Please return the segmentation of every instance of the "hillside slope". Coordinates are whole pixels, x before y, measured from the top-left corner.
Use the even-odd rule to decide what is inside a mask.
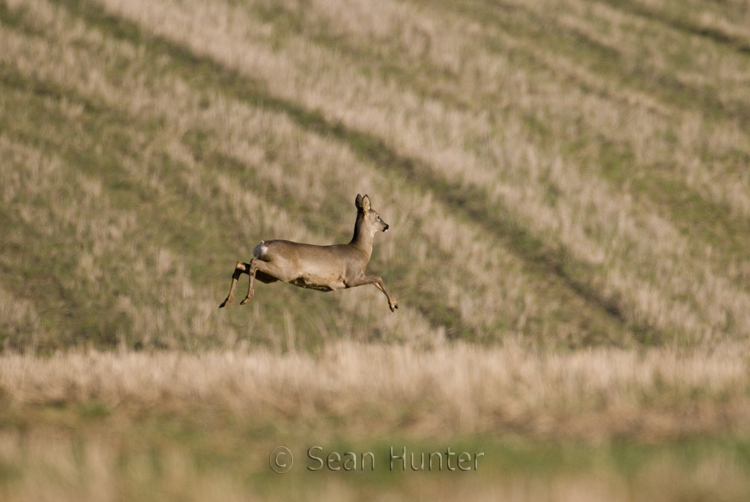
[[[493,343],[511,337],[526,345],[557,346],[672,344],[694,346],[746,340],[750,332],[750,12],[743,2],[660,2],[512,1],[290,1],[4,0],[0,7],[0,340],[4,348],[47,350],[76,345],[185,348],[255,346],[313,348],[328,339],[401,341],[430,347],[451,338]],[[237,258],[247,260],[260,239],[283,238],[320,244],[349,241],[353,227],[355,194],[367,193],[393,231],[376,237],[370,271],[381,276],[400,303],[393,315],[381,293],[372,287],[322,294],[278,284],[259,285],[251,305],[218,310]]]

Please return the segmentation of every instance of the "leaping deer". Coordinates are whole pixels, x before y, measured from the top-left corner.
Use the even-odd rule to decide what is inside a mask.
[[[374,234],[379,231],[386,232],[389,226],[371,206],[370,197],[358,195],[354,201],[358,212],[353,237],[349,244],[322,246],[299,243],[283,240],[261,241],[253,250],[253,257],[248,264],[238,260],[233,275],[229,294],[219,308],[226,306],[232,302],[239,277],[244,273],[250,276],[248,295],[239,305],[243,305],[251,301],[254,295],[254,282],[256,278],[265,283],[280,281],[300,287],[324,291],[331,291],[369,284],[373,284],[386,295],[391,312],[398,308],[397,301],[388,291],[380,276],[366,275],[366,267],[371,257]]]

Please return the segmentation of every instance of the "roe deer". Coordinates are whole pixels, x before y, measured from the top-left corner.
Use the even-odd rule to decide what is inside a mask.
[[[253,250],[253,257],[248,264],[238,260],[233,275],[229,294],[219,309],[231,303],[239,277],[244,273],[250,276],[248,295],[239,305],[243,305],[251,301],[254,295],[254,284],[255,278],[265,283],[280,281],[301,287],[323,291],[331,291],[369,284],[373,284],[386,295],[392,312],[398,307],[396,299],[389,293],[382,279],[374,275],[366,275],[365,271],[372,254],[374,234],[379,231],[386,232],[389,226],[371,206],[370,197],[358,195],[355,200],[357,215],[353,238],[349,244],[322,246],[299,243],[283,240],[261,241]]]

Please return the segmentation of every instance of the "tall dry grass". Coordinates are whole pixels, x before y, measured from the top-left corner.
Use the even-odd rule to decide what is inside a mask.
[[[636,443],[677,444],[670,440],[705,435],[745,437],[750,411],[750,373],[743,347],[708,354],[693,350],[652,349],[639,352],[604,348],[556,354],[524,349],[512,343],[490,349],[462,343],[427,351],[408,347],[344,342],[327,345],[319,354],[253,352],[125,352],[67,351],[45,359],[32,355],[0,355],[0,407],[4,423],[18,424],[0,431],[0,496],[5,500],[273,500],[352,500],[386,495],[395,500],[472,498],[494,500],[500,495],[511,500],[682,500],[701,496],[716,500],[742,500],[748,492],[747,467],[741,459],[742,449],[725,451],[721,445],[619,452],[626,445]],[[445,471],[436,474],[389,472],[377,446],[386,441],[417,451],[441,449],[471,436],[473,447],[486,452],[482,468],[466,477]],[[378,471],[347,476],[305,472],[305,448],[311,445],[378,452]],[[269,478],[268,453],[281,442],[294,449],[296,471]],[[527,452],[516,444],[554,445]],[[567,451],[565,444],[586,444],[592,451],[574,447]]]
[[[502,348],[486,349],[463,343],[427,351],[401,346],[338,343],[328,346],[317,356],[301,353],[278,355],[268,352],[212,352],[192,355],[181,353],[61,353],[47,359],[21,355],[2,356],[0,367],[0,391],[6,406],[21,410],[47,406],[74,407],[81,404],[100,403],[117,415],[138,416],[142,411],[200,413],[229,412],[258,424],[309,424],[320,438],[344,430],[355,435],[375,436],[397,430],[414,437],[438,437],[453,434],[511,434],[541,438],[573,438],[596,442],[620,438],[659,440],[707,433],[746,434],[750,404],[747,356],[736,350],[704,352],[656,349],[639,352],[610,349],[598,349],[561,354],[524,350],[512,344]]]

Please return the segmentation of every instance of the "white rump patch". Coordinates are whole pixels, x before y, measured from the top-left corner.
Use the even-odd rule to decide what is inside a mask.
[[[266,246],[265,241],[262,241],[254,248],[253,252],[253,256],[257,259],[263,260],[263,258],[267,252],[268,251],[268,247]]]

